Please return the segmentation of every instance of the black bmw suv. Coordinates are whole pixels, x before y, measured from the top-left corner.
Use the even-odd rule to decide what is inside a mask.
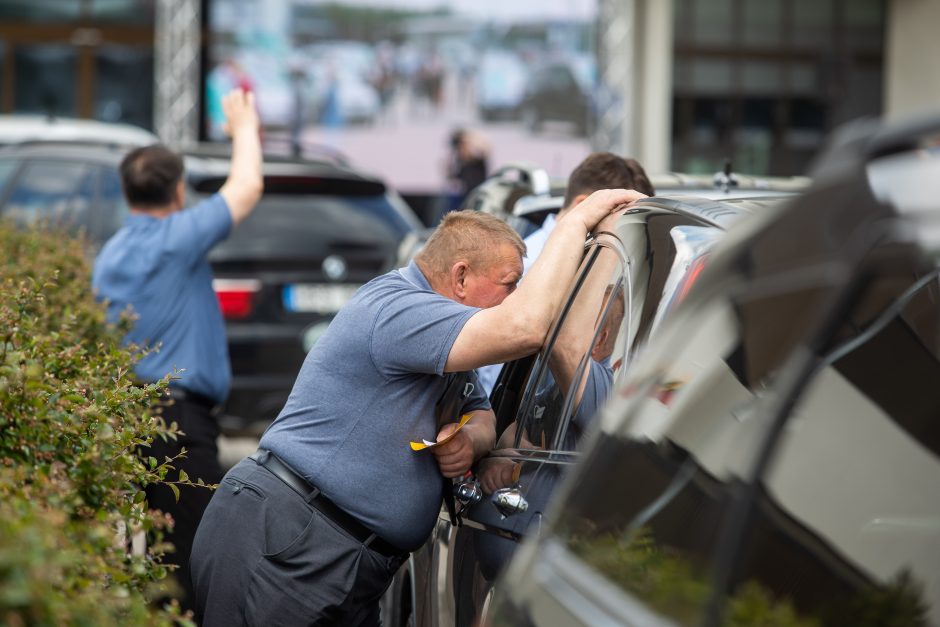
[[[209,257],[215,274],[214,285],[226,323],[233,374],[232,393],[220,419],[223,432],[229,435],[257,435],[276,416],[287,397],[305,355],[338,310],[361,284],[392,268],[401,238],[421,227],[420,221],[400,197],[380,180],[336,159],[299,160],[265,157],[264,194],[257,208],[227,239],[212,250]],[[0,149],[0,216],[25,225],[43,221],[86,233],[94,251],[120,227],[128,209],[123,199],[117,167],[129,147],[105,143],[35,141]],[[219,190],[227,175],[229,158],[217,148],[186,154],[187,199],[191,204]]]

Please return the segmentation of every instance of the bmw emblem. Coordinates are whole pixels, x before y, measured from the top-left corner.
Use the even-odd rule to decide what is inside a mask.
[[[322,266],[323,271],[328,278],[334,281],[339,281],[345,278],[347,274],[347,263],[342,257],[335,255],[330,255],[324,259]]]

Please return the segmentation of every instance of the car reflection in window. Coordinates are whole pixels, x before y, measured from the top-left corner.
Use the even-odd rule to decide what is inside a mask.
[[[486,496],[513,489],[513,498],[524,497],[525,511],[501,509],[487,500],[475,507],[470,516],[473,520],[521,535],[539,521],[565,468],[574,461],[574,453],[598,408],[610,396],[615,376],[622,369],[627,343],[625,335],[630,325],[623,325],[628,291],[625,287],[626,263],[620,251],[608,245],[596,245],[586,256],[575,293],[554,334],[541,353],[524,392],[518,419],[502,433],[496,451],[479,463],[477,476]],[[475,546],[484,576],[491,581],[515,547],[515,542],[490,534],[474,534]]]
[[[940,296],[936,273],[901,267],[894,274],[872,278],[819,358],[805,362],[807,385],[794,388],[797,396],[779,432],[771,410],[785,367],[777,359],[777,344],[768,335],[773,310],[798,310],[820,316],[826,290],[809,284],[785,293],[767,286],[736,302],[713,300],[696,310],[697,333],[674,333],[675,343],[642,364],[625,393],[642,399],[616,429],[603,429],[585,463],[585,488],[572,493],[559,521],[560,536],[571,551],[605,577],[661,615],[682,624],[815,626],[842,625],[940,625],[940,443],[937,415],[940,405],[937,301]],[[680,381],[672,396],[659,393],[666,381]],[[758,464],[760,450],[771,450],[766,467]],[[617,482],[602,481],[609,476],[628,478]]]

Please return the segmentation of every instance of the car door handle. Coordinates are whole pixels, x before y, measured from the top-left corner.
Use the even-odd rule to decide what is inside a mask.
[[[502,519],[528,510],[528,504],[520,489],[516,487],[498,489],[491,495],[491,500],[499,513]]]

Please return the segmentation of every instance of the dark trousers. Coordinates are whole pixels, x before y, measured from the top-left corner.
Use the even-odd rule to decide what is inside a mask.
[[[175,421],[183,434],[177,440],[156,438],[149,448],[141,448],[140,453],[144,458],[152,456],[162,463],[166,457],[174,458],[185,447],[187,456],[171,463],[174,469],[167,473],[166,480],[175,482],[179,477],[178,470],[183,469],[194,483],[200,477],[207,484],[218,484],[223,474],[218,458],[217,439],[219,435],[219,428],[208,403],[180,398],[160,402],[160,410],[167,425]],[[175,551],[164,556],[163,562],[179,566],[171,575],[180,586],[179,602],[183,609],[192,609],[193,590],[189,568],[189,559],[196,531],[203,514],[212,496],[212,490],[202,487],[181,487],[179,501],[167,485],[154,484],[145,489],[150,508],[160,510],[171,515],[174,521],[174,529],[164,538],[174,546]]]
[[[361,544],[265,468],[247,457],[228,472],[214,495],[196,535],[191,564],[196,594],[196,618],[204,627],[249,625],[254,626],[336,625],[349,626],[372,626],[381,624],[378,601],[406,556],[387,556]]]

